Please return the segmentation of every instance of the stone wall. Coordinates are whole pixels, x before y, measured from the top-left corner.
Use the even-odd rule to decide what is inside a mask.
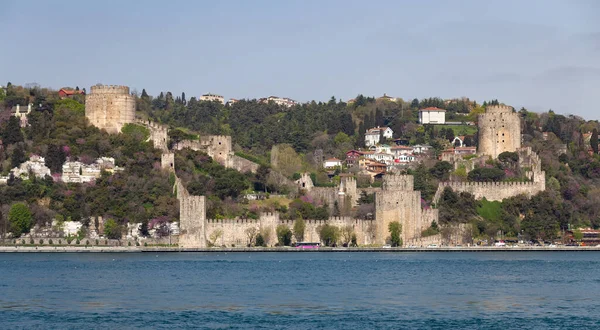
[[[234,154],[235,155],[231,155],[228,161],[228,166],[226,167],[234,169],[242,173],[251,172],[251,173],[255,173],[257,172],[260,165],[249,160],[238,156]]]
[[[168,126],[166,125],[159,124],[150,120],[142,120],[138,119],[134,122],[137,124],[142,125],[148,129],[150,133],[149,140],[153,142],[154,147],[163,151],[164,152],[168,151]]]
[[[505,106],[488,106],[485,113],[479,115],[478,120],[479,140],[478,153],[490,156],[496,159],[500,153],[507,151],[514,152],[521,147],[521,136],[520,132],[521,126],[519,115],[513,112],[511,107]]]
[[[449,187],[456,192],[467,192],[473,194],[476,200],[485,198],[489,201],[502,201],[503,199],[513,197],[522,194],[530,197],[540,192],[545,190],[545,180],[541,180],[538,182],[441,182],[439,185],[433,200],[434,204],[438,202],[445,187]]]
[[[186,188],[182,184],[180,179],[176,178],[177,197],[180,203],[180,230],[179,245],[182,247],[194,247],[201,248],[206,247],[206,238],[205,223],[206,215],[205,196],[194,196],[189,194]]]
[[[174,172],[175,170],[174,166],[175,162],[174,153],[167,152],[169,153],[165,153],[161,154],[161,167],[163,170],[167,170],[171,172]]]
[[[428,211],[424,217],[421,205],[421,195],[420,191],[414,191],[413,188],[414,177],[410,175],[393,175],[389,174],[384,177],[382,190],[376,193],[376,198],[375,203],[378,232],[376,239],[376,244],[384,244],[390,235],[388,228],[390,222],[397,221],[402,225],[402,230],[401,239],[405,242],[421,237],[422,230],[429,226],[432,220],[437,222],[437,213],[434,211]]]
[[[86,95],[85,106],[85,112],[87,117],[91,124],[112,134],[119,133],[124,124],[135,122],[135,109],[136,107],[135,98],[129,94],[129,87],[125,86],[114,86],[96,85],[91,87],[90,93]]]
[[[216,237],[215,246],[234,246],[239,247],[248,245],[250,241],[250,233],[261,233],[266,239],[267,246],[274,246],[278,243],[276,232],[276,228],[280,225],[285,225],[292,231],[296,220],[283,220],[279,218],[279,213],[262,213],[259,219],[208,219],[206,223],[206,235],[209,240]],[[319,232],[320,226],[327,224],[335,226],[341,229],[347,227],[351,227],[353,232],[356,236],[358,245],[367,245],[375,243],[375,239],[376,227],[375,220],[367,220],[355,219],[351,217],[331,217],[327,220],[304,220],[306,225],[304,235],[304,242],[320,242]],[[295,237],[291,240],[295,243]]]

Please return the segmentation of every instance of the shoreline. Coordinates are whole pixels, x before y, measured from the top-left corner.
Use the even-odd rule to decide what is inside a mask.
[[[254,253],[277,252],[300,253],[335,252],[377,252],[400,253],[431,252],[561,252],[559,251],[570,252],[600,251],[600,247],[594,246],[580,246],[546,247],[496,247],[492,246],[476,247],[448,247],[426,248],[391,248],[369,247],[350,248],[338,247],[334,248],[328,247],[323,247],[316,249],[300,249],[288,247],[270,247],[263,248],[259,247],[247,248],[191,248],[169,247],[110,247],[92,246],[84,247],[62,246],[0,246],[0,253],[133,253],[184,252],[217,253],[221,252],[242,253],[254,252]]]

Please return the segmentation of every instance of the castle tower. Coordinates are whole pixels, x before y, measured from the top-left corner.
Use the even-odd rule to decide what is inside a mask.
[[[505,106],[488,106],[485,113],[479,115],[478,119],[479,137],[479,142],[478,153],[490,156],[495,159],[503,152],[516,152],[521,146],[521,123],[518,114],[513,112],[511,107]]]
[[[90,88],[90,93],[86,95],[85,110],[86,118],[95,126],[112,134],[119,133],[124,124],[135,122],[135,111],[136,107],[135,98],[129,94],[129,87],[125,86],[103,85],[98,84]]]
[[[420,237],[424,226],[423,221],[421,203],[421,195],[420,191],[414,191],[414,177],[411,175],[399,175],[389,174],[384,177],[382,190],[376,193],[375,205],[376,207],[377,237],[375,239],[375,244],[384,244],[386,240],[390,235],[388,227],[390,222],[397,221],[402,225],[402,230],[401,237],[404,242]]]

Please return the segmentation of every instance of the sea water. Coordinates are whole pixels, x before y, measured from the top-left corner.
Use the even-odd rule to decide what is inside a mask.
[[[372,329],[431,328],[435,329],[520,328],[536,329],[581,328],[600,328],[600,252],[590,252],[376,253],[321,252],[298,253],[94,253],[0,254],[0,328],[49,329],[191,328],[240,329]]]

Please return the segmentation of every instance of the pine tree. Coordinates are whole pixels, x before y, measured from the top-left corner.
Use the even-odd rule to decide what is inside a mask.
[[[10,116],[9,120],[3,135],[2,140],[7,144],[12,144],[24,141],[23,135],[21,131],[20,122],[18,118],[14,116]]]
[[[142,91],[141,98],[147,98],[145,99],[149,98],[149,96],[144,88]]]
[[[64,151],[60,146],[54,145],[49,145],[47,153],[45,159],[45,165],[50,169],[52,173],[62,173],[62,166],[66,159],[66,155]]]
[[[17,167],[21,164],[26,161],[26,158],[24,150],[22,144],[18,143],[13,151],[11,158],[11,166],[12,168]]]
[[[595,127],[592,131],[592,133],[590,139],[590,144],[592,149],[595,154],[598,154],[599,149],[598,142],[598,131]]]
[[[357,145],[362,148],[363,147],[365,147],[365,127],[364,122],[360,122],[359,124],[357,140]]]

